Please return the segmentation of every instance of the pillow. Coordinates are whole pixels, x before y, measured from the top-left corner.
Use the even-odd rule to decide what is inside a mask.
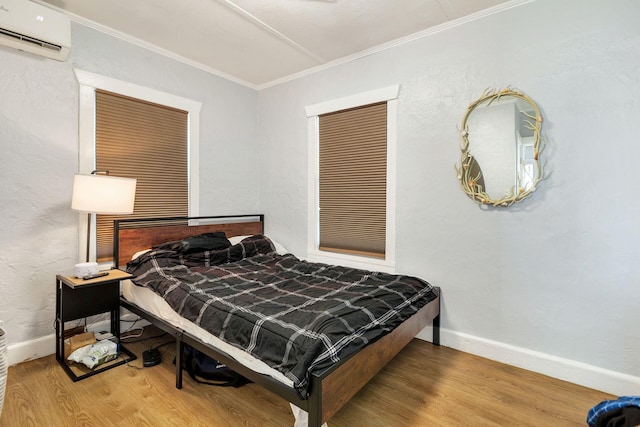
[[[283,246],[277,242],[270,238],[269,238],[273,244],[276,250],[276,253],[280,255],[284,255],[288,253],[287,249]],[[244,235],[242,236],[238,236],[230,237],[229,240],[232,246],[238,243],[246,238],[251,237],[251,235]]]
[[[152,250],[153,249],[145,249],[140,251],[139,251],[135,253],[134,254],[131,259],[133,260],[146,253]]]
[[[189,237],[182,240],[164,243],[154,247],[154,249],[169,250],[184,254],[194,253],[227,248],[231,245],[224,232],[211,232]]]

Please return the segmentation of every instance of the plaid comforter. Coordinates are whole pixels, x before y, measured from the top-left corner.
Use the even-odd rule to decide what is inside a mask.
[[[306,397],[310,373],[326,368],[386,334],[436,297],[430,284],[416,278],[301,261],[291,254],[277,255],[271,241],[263,236],[253,236],[226,249],[186,254],[162,249],[150,251],[127,264],[127,271],[135,275],[134,283],[151,289],[166,300],[176,312],[221,339],[259,358],[291,379],[301,397]]]

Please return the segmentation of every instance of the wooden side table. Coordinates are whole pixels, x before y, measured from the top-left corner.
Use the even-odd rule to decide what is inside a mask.
[[[120,281],[134,276],[119,269],[108,270],[108,275],[88,280],[84,280],[80,278],[56,275],[56,317],[55,321],[56,337],[56,359],[74,382],[88,377],[136,359],[136,355],[131,352],[120,343],[119,299],[120,293]],[[107,312],[110,314],[110,332],[118,340],[120,352],[119,357],[90,370],[82,365],[71,367],[64,358],[64,326],[65,322]]]

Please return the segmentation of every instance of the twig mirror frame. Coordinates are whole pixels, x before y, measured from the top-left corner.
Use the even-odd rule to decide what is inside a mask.
[[[480,98],[469,105],[462,121],[460,135],[462,142],[460,147],[461,151],[460,165],[455,166],[457,177],[462,190],[473,200],[481,205],[500,207],[506,207],[530,197],[537,188],[538,183],[545,178],[544,173],[544,167],[539,158],[545,143],[541,133],[543,119],[537,104],[528,96],[521,92],[508,87],[501,90],[486,90]],[[469,149],[469,138],[468,119],[476,108],[490,105],[506,97],[515,97],[528,103],[531,107],[533,114],[522,112],[525,117],[525,126],[533,132],[533,145],[534,177],[530,186],[524,188],[519,185],[522,177],[516,176],[516,184],[506,191],[505,195],[498,199],[492,198],[483,187],[484,180],[481,169],[477,166],[476,162]]]

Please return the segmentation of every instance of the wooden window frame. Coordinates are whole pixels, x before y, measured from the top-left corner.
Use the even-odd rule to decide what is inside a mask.
[[[308,121],[309,172],[308,179],[308,215],[307,258],[311,261],[323,262],[376,270],[391,272],[395,271],[395,215],[396,208],[395,199],[396,189],[397,101],[400,87],[396,85],[307,106],[305,109]],[[319,116],[325,114],[372,104],[381,102],[387,102],[387,167],[385,259],[379,259],[351,254],[323,251],[319,249]]]
[[[102,90],[186,111],[189,115],[188,124],[188,177],[189,182],[188,191],[189,216],[199,216],[199,144],[200,112],[202,103],[153,89],[78,69],[73,69],[79,84],[79,156],[78,173],[89,174],[96,169],[95,136],[95,90]],[[78,238],[79,250],[78,259],[83,262],[86,256],[87,226],[86,216],[82,215],[78,218],[79,234]],[[96,260],[96,232],[95,228],[91,231],[90,260]],[[93,228],[96,222],[92,220]],[[106,265],[113,264],[109,261]]]

